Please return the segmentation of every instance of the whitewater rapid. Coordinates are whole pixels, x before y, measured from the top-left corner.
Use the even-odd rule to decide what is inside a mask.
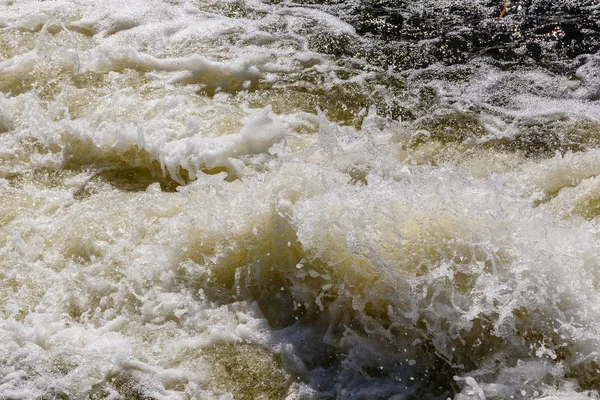
[[[413,2],[399,13],[390,5],[365,10],[375,19],[356,20],[362,2],[311,2],[178,0],[0,1],[0,399],[531,399],[600,399],[600,55],[574,54],[568,63],[557,62],[544,35],[544,66],[524,55],[529,48],[516,37],[511,52],[529,61],[503,65],[483,52],[458,61],[453,49],[432,36],[389,38],[411,16],[452,10],[457,1]],[[500,22],[496,4],[474,0],[471,7],[484,17],[482,25],[516,26],[521,9],[514,6]]]

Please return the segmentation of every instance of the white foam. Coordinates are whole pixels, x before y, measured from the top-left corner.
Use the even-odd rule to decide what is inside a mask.
[[[160,398],[233,398],[235,391],[256,386],[255,371],[269,389],[288,382],[287,398],[329,397],[396,398],[421,396],[441,385],[459,385],[455,399],[525,396],[566,399],[597,395],[597,349],[600,344],[598,210],[600,163],[598,149],[559,152],[555,157],[527,157],[517,151],[493,148],[493,140],[518,137],[522,123],[543,124],[550,117],[598,123],[593,57],[577,71],[579,82],[543,73],[503,72],[485,65],[464,82],[428,81],[444,111],[474,112],[488,135],[455,143],[415,144],[411,122],[385,119],[373,108],[356,112],[360,127],[342,126],[326,116],[340,110],[311,110],[312,101],[343,107],[355,98],[329,98],[329,89],[381,80],[374,87],[383,91],[394,72],[358,71],[310,48],[306,27],[317,27],[324,35],[357,37],[353,27],[320,9],[258,2],[158,1],[40,2],[27,0],[3,5],[0,35],[21,44],[14,55],[0,62],[0,262],[0,393],[13,399],[60,395],[78,399],[100,394]],[[247,359],[251,372],[221,376],[218,371],[239,367]],[[171,179],[183,186],[172,193]],[[417,81],[419,72],[404,74]],[[371,97],[358,99],[370,106]]]

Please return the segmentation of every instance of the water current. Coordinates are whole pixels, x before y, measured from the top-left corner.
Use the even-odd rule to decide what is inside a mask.
[[[600,399],[600,4],[595,0],[331,0],[96,0],[0,0],[0,399],[458,399]]]

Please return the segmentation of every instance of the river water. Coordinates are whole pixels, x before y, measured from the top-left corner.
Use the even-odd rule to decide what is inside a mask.
[[[129,0],[69,1],[1,0],[0,5],[0,399],[587,399],[600,397],[600,59],[600,6],[595,0],[529,1],[440,0],[392,1]]]

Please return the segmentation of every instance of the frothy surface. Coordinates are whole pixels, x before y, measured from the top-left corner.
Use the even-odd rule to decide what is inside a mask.
[[[433,16],[442,5],[423,1],[409,6],[333,4],[245,1],[40,1],[0,2],[0,397],[14,399],[319,399],[412,399],[597,398],[600,389],[598,349],[600,345],[600,255],[598,220],[600,213],[600,120],[598,54],[581,56],[560,73],[546,63],[554,53],[547,49],[545,61],[506,65],[486,54],[466,59],[401,66],[370,51],[384,42],[397,47],[413,37],[391,35],[390,26],[421,10]],[[520,26],[536,9],[531,4],[502,24]],[[495,22],[494,7],[477,3],[472,8]],[[573,7],[598,11],[590,5],[573,2]],[[465,14],[455,11],[454,28]],[[425,37],[413,42],[427,50]]]

